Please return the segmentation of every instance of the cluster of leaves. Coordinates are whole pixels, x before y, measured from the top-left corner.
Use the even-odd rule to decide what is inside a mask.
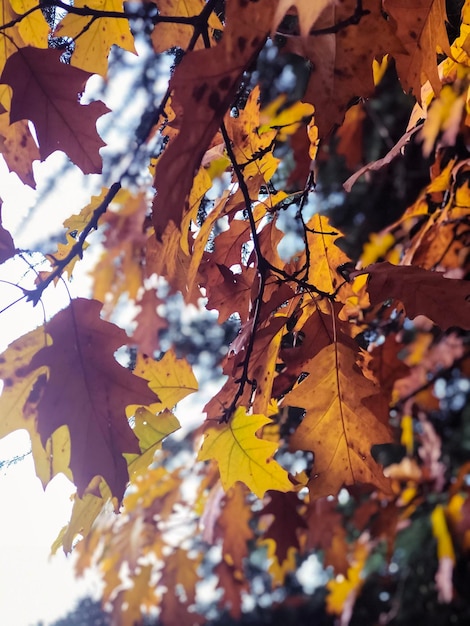
[[[81,2],[5,0],[2,27],[0,149],[9,167],[28,185],[34,185],[32,163],[60,149],[86,174],[101,172],[100,139],[95,122],[109,110],[101,101],[79,102],[90,74],[107,76],[108,54],[113,44],[135,53],[130,18],[142,20],[156,53],[178,47],[177,62],[160,106],[141,122],[138,140],[129,139],[129,151],[137,156],[156,140],[166,145],[160,156],[148,159],[155,195],[148,201],[148,189],[123,189],[129,170],[64,224],[67,243],[48,256],[50,264],[21,295],[34,305],[67,273],[70,278],[94,228],[103,231],[103,253],[93,274],[92,298],[76,298],[41,327],[14,341],[1,357],[0,437],[20,428],[29,432],[36,471],[45,486],[60,471],[77,485],[71,519],[54,544],[69,552],[77,541],[77,572],[97,563],[104,578],[103,600],[116,623],[130,626],[157,612],[162,623],[195,624],[225,610],[238,619],[244,596],[279,587],[315,551],[328,571],[326,610],[346,624],[360,607],[361,589],[373,582],[388,593],[371,621],[394,622],[413,557],[404,563],[402,544],[432,541],[436,595],[442,603],[461,602],[462,592],[451,578],[470,550],[468,408],[470,304],[468,110],[470,2],[463,5],[458,36],[449,42],[444,1],[352,0],[226,0],[162,0],[123,7],[121,0]],[[355,265],[338,244],[342,236],[324,213],[314,210],[316,174],[324,169],[332,134],[347,166],[356,170],[343,186],[349,192],[361,177],[371,179],[411,145],[431,162],[429,181],[399,219],[371,237]],[[175,404],[198,388],[191,366],[171,349],[160,355],[159,331],[165,327],[154,277],[164,279],[168,294],[181,294],[186,303],[216,311],[219,324],[236,319],[240,328],[222,364],[225,382],[204,407],[205,417],[178,448]],[[380,159],[362,164],[366,105],[388,66],[394,66],[401,88],[416,100],[405,134]],[[265,67],[273,58],[300,59],[307,72],[304,95],[287,91],[281,75],[269,90],[257,59],[262,55]],[[138,306],[130,335],[110,320],[124,297]],[[6,262],[18,253],[9,232],[0,228],[0,261]],[[132,369],[119,365],[114,352],[123,345],[133,351]],[[205,605],[200,583],[205,578],[215,582],[212,606]],[[286,248],[285,215],[295,221],[295,244]],[[30,135],[33,122],[38,146]]]

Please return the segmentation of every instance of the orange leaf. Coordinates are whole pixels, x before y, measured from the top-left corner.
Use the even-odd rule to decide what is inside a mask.
[[[388,416],[386,403],[382,398],[375,402],[374,412],[364,404],[366,400],[370,402],[378,399],[376,386],[362,375],[356,365],[354,351],[342,343],[329,345],[307,364],[305,369],[310,375],[293,389],[284,399],[285,404],[306,409],[306,415],[290,440],[291,449],[311,450],[316,457],[309,487],[311,496],[315,498],[337,494],[342,487],[359,483],[375,484],[379,489],[389,492],[390,488],[382,470],[371,455],[371,446],[391,441],[387,422]]]

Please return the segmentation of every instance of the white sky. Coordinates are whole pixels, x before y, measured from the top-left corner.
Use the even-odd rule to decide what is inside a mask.
[[[72,559],[61,552],[50,558],[50,547],[61,529],[68,522],[72,504],[69,498],[75,487],[64,477],[59,475],[50,483],[45,491],[35,473],[32,457],[30,453],[23,461],[0,468],[0,624],[7,626],[35,626],[40,621],[49,625],[72,610],[78,598],[88,595],[98,596],[99,580],[91,576],[84,580],[74,579]],[[17,246],[24,246],[43,222],[45,214],[38,214],[36,223],[27,220],[28,211],[35,199],[35,193],[24,187],[14,174],[10,174],[0,158],[0,195],[4,201],[2,213],[3,226],[11,231]],[[39,305],[34,308],[23,300],[0,314],[0,351],[4,350],[10,342],[43,322],[43,308]],[[64,218],[89,202],[89,193],[82,188],[82,193],[72,193],[69,198],[57,194],[47,203],[48,225],[52,232],[58,232]],[[29,437],[25,431],[18,431],[0,440],[0,463],[30,451]],[[46,290],[44,301],[49,316],[67,304],[68,296],[64,287],[59,283],[59,287]],[[0,267],[0,279],[15,281],[26,270],[26,264],[9,262]],[[0,282],[0,310],[20,296],[20,291]],[[43,180],[46,171],[61,161],[64,156],[56,152],[47,162],[36,169],[39,181]],[[39,182],[39,191],[44,183]],[[72,293],[76,288],[72,285]]]
[[[71,556],[66,558],[62,551],[50,558],[50,547],[69,518],[72,504],[69,498],[75,487],[59,474],[44,490],[35,474],[32,456],[28,455],[24,460],[0,469],[0,626],[36,626],[40,620],[47,626],[71,611],[78,599],[86,595],[99,596],[99,579],[91,573],[85,581],[74,578]],[[24,186],[15,174],[10,173],[0,157],[0,196],[3,200],[2,217],[3,227],[10,231],[18,248],[28,248],[32,241],[42,241],[49,236],[63,232],[63,221],[89,203],[92,195],[99,193],[103,184],[100,176],[94,175],[84,177],[77,168],[70,168],[63,174],[64,155],[57,151],[43,163],[34,163],[37,191]],[[22,301],[7,309],[2,310],[22,294],[17,288],[0,281],[0,353],[15,339],[43,323],[43,308]],[[145,101],[135,92],[132,101],[133,108],[127,111],[134,124],[124,117],[109,125],[109,115],[98,121],[98,130],[107,123],[109,128],[105,141],[110,146],[101,153],[117,150],[126,155],[126,135],[139,118],[145,106]],[[0,462],[30,451],[29,439],[25,431],[18,431],[0,441]],[[44,293],[42,300],[48,318],[68,304],[69,296],[60,280],[57,287],[50,286]],[[0,279],[16,283],[28,268],[23,262],[9,261],[0,266]],[[66,286],[74,297],[83,291],[88,252],[74,270],[74,280]],[[132,77],[120,75],[118,89],[109,88],[105,100],[110,109],[116,110],[126,90],[125,80]],[[53,172],[59,181],[52,194],[48,193],[45,201],[37,202],[47,188],[47,179]],[[128,59],[136,68],[146,52],[140,49],[141,57],[128,54]],[[161,93],[166,87],[166,78],[163,73],[154,90]],[[99,82],[94,76],[89,85]],[[29,212],[35,207],[32,220]]]

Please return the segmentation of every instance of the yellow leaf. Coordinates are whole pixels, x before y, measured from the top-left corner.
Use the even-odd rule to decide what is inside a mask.
[[[198,388],[198,384],[190,366],[186,360],[182,359],[178,359],[172,350],[168,350],[161,360],[157,361],[146,355],[138,355],[134,373],[139,376],[149,381],[149,388],[156,393],[159,398],[160,402],[151,405],[149,408],[152,412],[160,411],[173,408],[178,402],[191,393],[195,392]],[[135,405],[127,407],[127,411],[128,416],[132,415],[138,407]]]
[[[65,553],[71,552],[75,538],[79,535],[86,537],[91,530],[94,522],[107,503],[111,501],[111,493],[109,488],[104,480],[99,477],[93,480],[99,483],[96,489],[87,493],[81,498],[76,494],[73,497],[73,507],[69,523],[61,530],[51,549],[53,555],[59,547],[63,547]]]
[[[0,438],[20,429],[25,429],[30,437],[36,473],[45,487],[55,475],[61,472],[72,480],[72,476],[68,467],[70,459],[70,439],[67,427],[57,429],[47,441],[43,443],[37,431],[36,403],[39,399],[35,391],[36,382],[42,377],[47,377],[47,368],[41,367],[24,376],[22,371],[30,362],[32,358],[38,351],[51,343],[49,336],[44,333],[44,329],[41,327],[13,342],[0,357],[0,377],[4,384],[2,393],[0,397]]]
[[[373,70],[374,84],[377,86],[381,81],[389,65],[389,55],[386,53],[380,62],[376,59],[373,60]]]
[[[272,582],[275,586],[279,586],[283,584],[288,573],[296,571],[297,565],[297,558],[298,550],[292,546],[288,548],[286,558],[280,563],[276,553],[276,542],[271,537],[260,541],[260,546],[266,546],[267,550],[268,570],[272,578]]]
[[[138,455],[124,454],[129,464],[129,472],[131,476],[144,467],[148,467],[152,463],[156,450],[160,448],[162,440],[167,436],[180,428],[180,424],[178,420],[171,412],[166,410],[161,413],[156,415],[144,407],[139,407],[135,414],[135,420],[134,433],[138,438],[142,454]]]
[[[431,521],[433,534],[437,542],[437,553],[438,559],[449,558],[455,563],[455,554],[452,539],[450,535],[443,507],[441,505],[437,505],[431,514]]]
[[[326,588],[330,592],[326,599],[327,612],[331,614],[341,615],[346,602],[351,595],[357,593],[363,583],[362,573],[369,551],[366,542],[358,541],[355,548],[352,565],[348,568],[346,576],[341,575],[337,575],[335,579],[328,581]]]
[[[424,140],[422,149],[425,157],[430,155],[436,140],[441,132],[443,133],[442,140],[444,145],[452,145],[455,141],[460,125],[465,106],[465,95],[456,93],[451,85],[445,85],[442,89],[438,98],[433,101],[428,112],[427,118],[420,133],[420,137]]]
[[[153,46],[156,52],[163,52],[175,46],[185,49],[188,45],[195,29],[190,24],[174,24],[162,23],[156,25],[151,35]],[[158,7],[159,15],[166,16],[189,17],[193,17],[201,13],[204,8],[205,4],[204,0],[158,0]],[[212,39],[214,29],[223,30],[223,26],[216,14],[212,12],[208,20],[209,34]],[[199,38],[195,46],[196,50],[204,47],[203,40]]]
[[[413,418],[409,415],[403,415],[401,422],[401,444],[405,446],[407,455],[411,456],[413,452],[414,437],[413,434]]]
[[[276,129],[278,141],[284,141],[291,135],[295,133],[302,124],[307,124],[312,118],[314,111],[313,105],[298,101],[294,104],[286,108],[284,106],[286,99],[286,95],[280,95],[260,111],[260,126],[257,132],[261,135]]]
[[[245,407],[238,407],[229,423],[221,424],[207,428],[205,438],[198,455],[198,460],[206,460],[215,459],[218,464],[222,485],[226,491],[237,481],[244,482],[254,494],[261,498],[267,490],[276,490],[284,492],[291,491],[293,486],[289,480],[287,472],[272,458],[277,448],[277,444],[257,437],[256,432],[272,420],[261,414],[247,415]]]
[[[36,10],[31,13],[21,20],[17,26],[19,32],[25,44],[40,48],[48,48],[48,37],[50,28],[41,10]],[[11,7],[18,15],[22,15],[38,5],[38,0],[10,0]]]
[[[73,14],[68,14],[57,27],[55,35],[69,37],[75,39],[75,49],[72,55],[71,64],[87,71],[105,76],[107,72],[108,62],[108,56],[112,45],[116,45],[135,54],[134,40],[129,27],[129,21],[123,18],[107,17],[96,19],[90,17]],[[123,11],[123,0],[78,0],[73,4],[77,8],[89,8],[96,11]]]

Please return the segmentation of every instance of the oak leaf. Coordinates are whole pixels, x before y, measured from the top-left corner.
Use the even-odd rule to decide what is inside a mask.
[[[83,494],[94,476],[103,476],[115,497],[121,500],[128,478],[127,465],[122,454],[139,452],[138,441],[127,421],[125,413],[126,406],[139,400],[142,405],[150,404],[158,398],[148,387],[146,382],[118,364],[114,357],[115,351],[128,340],[125,332],[113,324],[100,320],[101,302],[79,299],[72,301],[67,309],[61,311],[47,323],[46,329],[52,340],[52,345],[41,348],[32,358],[30,363],[23,371],[23,375],[30,376],[39,368],[48,368],[48,374],[37,380],[35,391],[39,398],[37,405],[37,428],[44,445],[59,427],[67,425],[70,433],[71,447],[70,466],[79,495]]]
[[[194,27],[190,24],[179,24],[157,23],[151,35],[153,47],[156,52],[163,52],[176,46],[186,50],[194,31]],[[204,0],[159,0],[156,2],[158,9],[159,15],[167,17],[182,17],[187,18],[194,17],[200,14],[205,6]],[[213,34],[215,30],[223,30],[223,25],[215,14],[211,13],[207,21],[209,27],[209,36],[214,44]],[[194,49],[199,49],[205,46],[200,36],[195,44]]]
[[[429,80],[435,93],[439,93],[441,86],[437,66],[437,54],[439,50],[450,55],[450,47],[445,24],[447,19],[446,12],[445,0],[421,0],[411,5],[400,0],[385,0],[384,9],[390,17],[397,35],[406,50],[406,54],[395,54],[398,75],[406,92],[411,90],[419,101],[421,97],[421,86],[425,79]]]
[[[71,60],[71,64],[89,72],[106,76],[108,65],[108,56],[112,45],[117,45],[125,50],[135,53],[134,39],[129,26],[129,20],[117,17],[101,17],[97,20],[91,16],[68,13],[56,28],[55,35],[63,37],[69,37],[74,40],[75,46]],[[123,12],[123,0],[76,0],[73,7],[80,8],[89,8],[91,13],[95,11],[110,11]]]
[[[372,484],[386,492],[391,491],[380,467],[371,456],[372,445],[389,442],[391,438],[387,422],[388,417],[387,402],[377,394],[377,387],[363,376],[356,364],[356,354],[352,349],[342,343],[335,343],[326,347],[306,365],[305,370],[310,375],[285,396],[284,404],[306,409],[306,415],[290,440],[291,449],[310,450],[315,454],[314,466],[309,484],[311,497],[316,498],[337,494],[342,487],[359,483]],[[366,406],[366,401],[374,407]]]
[[[374,59],[380,59],[386,54],[398,51],[405,52],[404,48],[384,16],[380,4],[374,0],[363,0],[362,7],[365,13],[361,18],[358,26],[344,28],[334,33],[298,38],[290,37],[287,46],[288,50],[309,59],[313,66],[307,90],[302,99],[315,105],[315,122],[318,127],[320,138],[330,133],[336,125],[341,123],[348,107],[355,97],[367,97],[372,94],[375,88],[373,77],[372,64]],[[348,19],[356,12],[357,4],[355,0],[346,0],[342,2],[328,5],[317,22],[316,28],[330,28],[344,20]]]
[[[16,26],[22,39],[24,44],[33,46],[37,48],[48,48],[48,36],[50,32],[50,28],[42,11],[40,10],[31,11],[37,4],[36,0],[5,0],[4,4],[11,4],[11,7],[17,15],[22,15],[30,11],[30,13],[21,19]]]
[[[0,150],[10,171],[15,173],[23,183],[33,188],[36,186],[32,167],[33,161],[40,159],[40,154],[37,146],[32,136],[26,120],[20,120],[10,124],[9,113],[4,113],[0,115],[0,137],[3,141]]]
[[[253,539],[254,535],[253,531],[250,525],[251,515],[250,505],[247,502],[247,491],[245,486],[240,483],[235,483],[225,495],[223,507],[216,523],[216,532],[222,537],[223,543],[223,556],[225,561],[241,576],[243,571],[243,561],[248,555],[248,546],[247,542]]]
[[[199,167],[206,151],[234,97],[240,78],[245,68],[256,56],[269,33],[274,7],[271,0],[247,3],[243,0],[234,0],[227,5],[226,24],[222,41],[212,48],[194,51],[186,55],[178,66],[170,82],[170,87],[173,91],[173,98],[183,109],[181,130],[168,146],[157,164],[154,183],[157,193],[153,203],[152,218],[157,238],[161,239],[166,227],[171,222],[179,229],[185,209],[185,204],[193,181],[194,173]]]
[[[326,608],[328,613],[332,614],[341,615],[345,612],[351,613],[355,598],[363,583],[362,572],[366,563],[371,547],[361,536],[356,542],[350,566],[347,571],[346,576],[338,576],[334,579],[330,580],[326,585],[329,592],[326,599]],[[349,624],[349,618],[343,622]]]
[[[365,269],[354,273],[354,275],[369,273],[368,290],[371,305],[380,304],[388,298],[394,298],[402,302],[409,318],[414,318],[419,315],[424,315],[428,317],[444,330],[452,326],[456,326],[470,330],[470,281],[455,279],[445,278],[443,273],[410,266],[394,266],[387,262],[372,264]]]
[[[279,0],[273,20],[272,32],[276,31],[283,18],[292,7],[295,7],[298,15],[299,28],[301,36],[308,36],[311,29],[323,11],[329,6],[335,4],[336,0],[318,0],[314,2],[307,0]]]
[[[39,390],[46,377],[46,369],[42,368],[31,372],[24,372],[31,360],[38,351],[50,344],[50,340],[44,332],[44,328],[39,328],[15,340],[0,357],[0,377],[3,381],[3,389],[0,398],[0,412],[2,416],[0,423],[0,438],[5,436],[19,429],[27,430],[31,441],[32,453],[36,473],[45,487],[56,474],[61,472],[71,479],[69,468],[70,454],[69,434],[66,429],[61,428],[52,433],[46,441],[42,441],[37,429],[36,405],[39,399]]]
[[[278,561],[281,565],[288,557],[289,548],[294,548],[297,552],[300,547],[298,530],[306,528],[306,524],[303,518],[299,513],[299,509],[302,503],[297,493],[293,492],[282,495],[278,492],[273,492],[268,494],[270,498],[269,502],[258,514],[272,516],[272,520],[263,534],[263,539],[272,539],[276,544],[275,554]]]
[[[180,424],[177,418],[169,411],[164,411],[160,414],[156,415],[144,407],[139,407],[135,413],[134,420],[134,434],[138,437],[141,454],[136,456],[127,454],[126,456],[129,466],[129,472],[131,475],[152,463],[156,451],[161,448],[161,442],[167,436],[180,428]]]
[[[143,612],[141,606],[145,611],[158,604],[158,598],[155,586],[151,581],[153,570],[153,565],[146,565],[139,567],[138,573],[132,577],[132,586],[121,589],[113,600],[112,609],[112,617],[114,626],[134,626],[142,621]]]
[[[261,498],[268,489],[286,492],[293,489],[287,473],[272,457],[276,450],[277,443],[264,440],[256,436],[256,432],[272,420],[260,414],[247,415],[245,408],[239,406],[229,422],[208,427],[205,432],[205,438],[198,455],[200,461],[215,459],[218,464],[222,485],[226,491],[237,481],[245,483],[254,494]]]
[[[140,311],[135,318],[136,327],[132,335],[132,339],[141,353],[152,355],[159,349],[159,334],[168,328],[168,321],[158,313],[158,307],[164,304],[165,300],[159,298],[154,289],[144,290],[144,292],[135,303],[140,307]]]
[[[20,49],[8,58],[0,80],[4,84],[10,85],[13,90],[10,115],[11,123],[26,119],[34,123],[38,137],[41,159],[44,160],[56,150],[63,150],[69,157],[85,174],[102,172],[99,150],[105,144],[98,135],[94,126],[98,117],[110,111],[100,100],[84,105],[80,104],[79,99],[91,74],[60,62],[60,50],[25,47]]]
[[[147,355],[138,355],[134,373],[139,376],[149,381],[149,388],[158,395],[159,401],[152,404],[150,408],[154,411],[161,411],[165,409],[171,409],[180,401],[188,395],[197,391],[198,387],[197,381],[189,364],[185,359],[178,359],[172,349],[169,349],[159,361],[155,360]],[[134,407],[130,406],[128,409],[128,415],[132,414]]]
[[[219,580],[219,586],[223,591],[223,595],[219,602],[224,608],[228,606],[229,614],[236,620],[240,619],[242,612],[242,595],[249,594],[249,588],[247,578],[239,576],[234,568],[229,565],[224,559],[213,569]]]
[[[81,498],[78,494],[74,494],[72,511],[69,522],[60,532],[51,549],[52,554],[61,546],[65,553],[70,553],[75,540],[78,535],[85,537],[89,534],[96,519],[105,506],[111,499],[111,493],[104,480],[99,479],[99,484],[97,489],[87,492]]]
[[[188,611],[189,607],[195,603],[195,588],[200,579],[197,571],[201,555],[194,560],[189,557],[187,552],[181,548],[176,548],[165,560],[165,564],[163,568],[160,583],[166,586],[167,592],[163,596],[160,606],[161,610],[160,617],[163,623],[167,624],[176,623],[182,626],[193,626],[204,621],[197,613]],[[183,590],[181,594],[178,591],[181,586]]]

